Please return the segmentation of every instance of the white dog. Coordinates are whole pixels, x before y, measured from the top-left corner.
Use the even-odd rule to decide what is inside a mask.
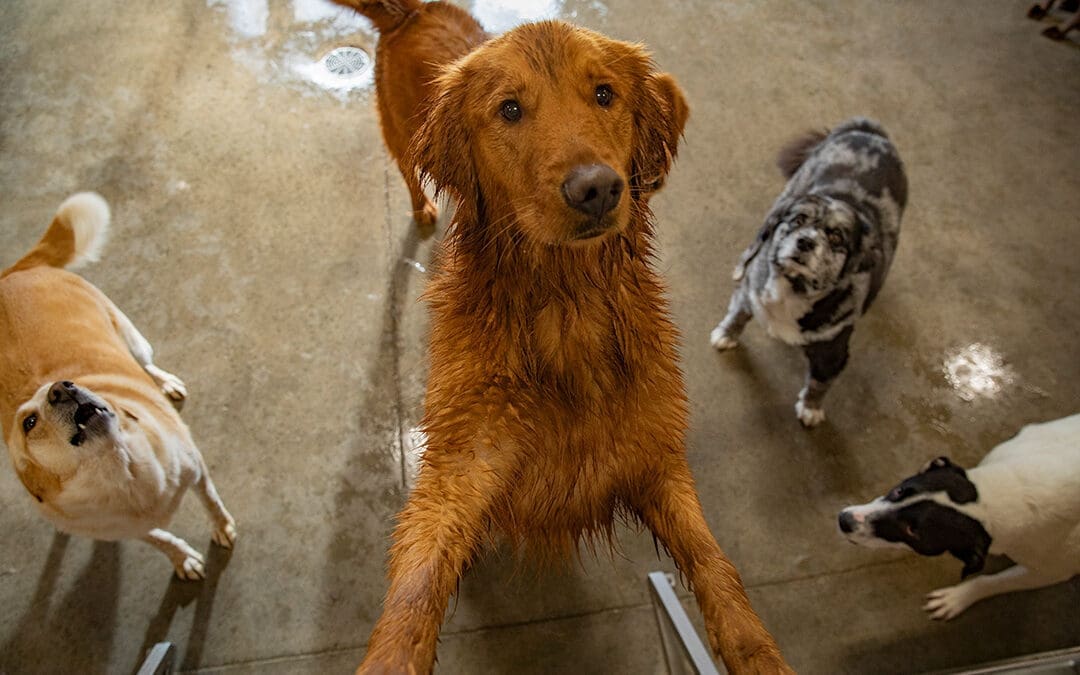
[[[0,274],[0,422],[15,471],[43,515],[62,531],[105,540],[137,537],[157,547],[170,558],[180,578],[195,579],[204,577],[203,557],[183,540],[164,530],[188,486],[195,488],[215,523],[214,542],[231,548],[236,536],[235,523],[217,494],[200,453],[170,400],[181,401],[187,393],[181,380],[153,365],[151,346],[126,317],[99,289],[63,268],[96,259],[109,225],[109,205],[95,193],[80,193],[64,201],[37,247]]]
[[[839,528],[851,542],[867,546],[909,547],[919,554],[934,556],[948,551],[964,562],[961,584],[931,592],[924,607],[934,619],[952,619],[975,602],[994,595],[1037,588],[1062,582],[1080,573],[1080,414],[1050,422],[1025,426],[1017,436],[995,447],[978,466],[966,472],[943,457],[933,460],[920,473],[901,482],[886,495],[864,505],[848,507],[839,513]],[[987,552],[1007,555],[1018,564],[996,574],[965,578],[983,568]]]

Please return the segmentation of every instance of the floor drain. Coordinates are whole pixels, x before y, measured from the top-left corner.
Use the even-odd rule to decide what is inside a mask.
[[[352,80],[365,74],[371,68],[371,59],[365,51],[357,47],[349,46],[344,46],[333,49],[323,57],[322,64],[330,74],[341,80]]]

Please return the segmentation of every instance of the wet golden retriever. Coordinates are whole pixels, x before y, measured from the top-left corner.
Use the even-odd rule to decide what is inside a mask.
[[[426,296],[432,315],[429,380],[423,426],[428,442],[415,489],[399,518],[390,555],[389,591],[359,672],[430,672],[447,602],[474,556],[497,535],[535,560],[574,554],[581,539],[611,539],[616,517],[642,523],[654,533],[689,581],[705,617],[710,644],[732,672],[789,672],[775,643],[751,607],[735,567],[719,548],[705,521],[684,452],[689,407],[677,358],[678,333],[670,318],[662,283],[653,268],[653,223],[646,199],[668,173],[688,112],[683,95],[671,76],[657,72],[643,49],[559,22],[527,24],[485,43],[443,70],[406,159],[421,176],[457,203]]]

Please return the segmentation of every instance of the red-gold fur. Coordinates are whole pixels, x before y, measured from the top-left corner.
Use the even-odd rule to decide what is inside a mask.
[[[380,35],[376,50],[375,71],[376,95],[384,143],[399,166],[410,193],[414,218],[421,227],[434,228],[438,214],[437,208],[424,194],[414,172],[403,163],[410,142],[425,117],[433,83],[441,67],[464,55],[488,38],[480,24],[465,11],[449,3],[439,2],[424,3],[420,0],[333,0],[339,4],[353,9],[371,19]]]
[[[678,333],[669,315],[661,281],[652,268],[652,223],[646,200],[667,173],[688,113],[684,97],[671,76],[656,72],[643,49],[555,21],[523,26],[486,43],[445,70],[408,156],[423,176],[457,203],[427,295],[432,317],[429,381],[423,427],[429,441],[416,486],[399,519],[390,556],[389,591],[359,672],[428,672],[432,669],[440,623],[459,578],[480,548],[498,534],[533,558],[572,555],[581,539],[611,538],[615,516],[639,521],[650,528],[688,579],[707,622],[709,642],[733,673],[788,671],[776,645],[751,607],[735,568],[718,547],[704,519],[684,453],[688,414],[683,378],[677,363]],[[628,188],[607,217],[605,234],[580,240],[582,214],[569,206],[560,189],[572,167],[603,163],[615,170]],[[502,102],[518,101],[523,115],[516,121],[500,116]],[[598,105],[598,86],[612,88],[615,102]]]

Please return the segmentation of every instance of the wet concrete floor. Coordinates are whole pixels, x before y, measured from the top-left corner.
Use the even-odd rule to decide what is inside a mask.
[[[939,454],[969,466],[1024,425],[1080,410],[1080,321],[1075,280],[1080,276],[1080,48],[1040,37],[1041,25],[1024,17],[1029,0],[936,2],[537,0],[520,2],[464,2],[494,31],[531,18],[558,16],[622,39],[645,42],[685,89],[693,110],[677,166],[653,204],[692,406],[689,454],[710,526],[740,569],[756,608],[800,673],[906,673],[946,668],[1080,643],[1080,582],[984,601],[950,624],[931,623],[920,609],[924,592],[959,580],[958,561],[857,548],[840,539],[834,517],[843,505],[868,500]],[[374,47],[367,22],[317,0],[220,0],[147,3],[14,0],[0,4],[0,266],[10,263],[35,241],[60,201],[76,190],[99,190],[115,209],[112,238],[101,262],[83,272],[133,319],[155,346],[159,365],[185,378],[191,395],[184,413],[241,532],[234,552],[210,547],[208,524],[195,498],[187,497],[172,530],[209,554],[209,579],[180,583],[161,554],[138,542],[105,543],[58,535],[37,513],[10,469],[0,475],[0,673],[130,673],[154,641],[173,640],[185,671],[274,673],[351,672],[379,612],[388,532],[406,497],[425,378],[426,313],[418,300],[439,235],[422,240],[410,224],[406,189],[381,144],[370,81],[362,71],[332,82],[319,62],[333,46]],[[751,325],[737,351],[718,355],[707,341],[731,294],[731,268],[783,184],[772,158],[785,140],[808,127],[826,127],[856,113],[882,120],[908,164],[911,196],[891,277],[855,333],[851,363],[827,399],[828,422],[812,432],[801,429],[792,409],[802,378],[802,356]],[[439,673],[663,673],[661,652],[644,580],[648,570],[674,568],[646,534],[623,528],[620,553],[551,572],[516,572],[507,555],[489,554],[466,579],[444,625]]]

